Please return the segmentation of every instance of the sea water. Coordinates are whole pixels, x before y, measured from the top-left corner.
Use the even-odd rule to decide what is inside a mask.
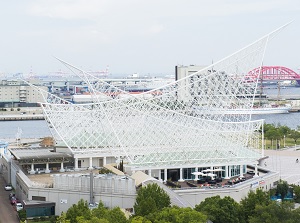
[[[46,120],[29,120],[27,121],[0,121],[0,140],[7,139],[12,139],[17,138],[17,134],[20,134],[21,138],[41,138],[51,136]],[[252,115],[252,120],[264,119],[265,123],[277,125],[285,125],[292,129],[296,129],[300,124],[300,112],[291,112],[293,113],[281,114],[272,114],[256,115]]]

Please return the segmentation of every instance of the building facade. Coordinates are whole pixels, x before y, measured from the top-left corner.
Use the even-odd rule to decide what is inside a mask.
[[[33,105],[37,105],[37,103],[43,101],[43,99],[41,95],[37,89],[31,87],[23,81],[19,80],[2,80],[0,84],[0,106],[10,108],[15,107],[19,107]],[[40,86],[40,88],[47,91],[49,89],[46,87]]]

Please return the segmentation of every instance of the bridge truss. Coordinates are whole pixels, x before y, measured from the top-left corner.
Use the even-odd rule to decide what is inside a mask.
[[[89,104],[72,104],[48,93],[40,91],[43,95],[45,102],[41,103],[43,111],[52,133],[58,145],[68,147],[73,153],[96,154],[103,156],[123,157],[133,169],[145,169],[154,167],[205,166],[228,164],[235,165],[253,163],[262,156],[256,149],[262,149],[262,121],[251,121],[251,115],[240,114],[229,115],[214,111],[232,108],[239,109],[252,108],[258,81],[256,76],[251,83],[245,83],[244,78],[253,67],[261,66],[267,42],[282,28],[280,28],[231,55],[203,69],[172,83],[138,95],[132,95],[92,75],[61,60],[60,61],[69,68],[71,72],[77,75],[88,84],[94,102]]]
[[[293,80],[300,81],[300,74],[298,74],[294,71],[286,67],[280,66],[263,66],[254,69],[250,71],[246,77],[246,79],[253,80],[258,79],[256,78],[261,78],[264,80]]]

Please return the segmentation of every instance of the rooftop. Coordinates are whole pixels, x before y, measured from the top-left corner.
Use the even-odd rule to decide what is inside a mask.
[[[10,150],[12,154],[20,164],[32,164],[30,163],[39,164],[43,164],[47,162],[55,163],[68,162],[72,157],[70,154],[54,152],[54,148],[52,147],[30,147],[28,148],[10,148]]]

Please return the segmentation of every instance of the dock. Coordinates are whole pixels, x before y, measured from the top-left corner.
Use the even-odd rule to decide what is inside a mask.
[[[300,112],[300,108],[293,108],[288,112]]]
[[[43,114],[31,114],[25,115],[26,114],[22,115],[0,115],[0,121],[14,121],[31,120],[43,120],[45,119]]]

